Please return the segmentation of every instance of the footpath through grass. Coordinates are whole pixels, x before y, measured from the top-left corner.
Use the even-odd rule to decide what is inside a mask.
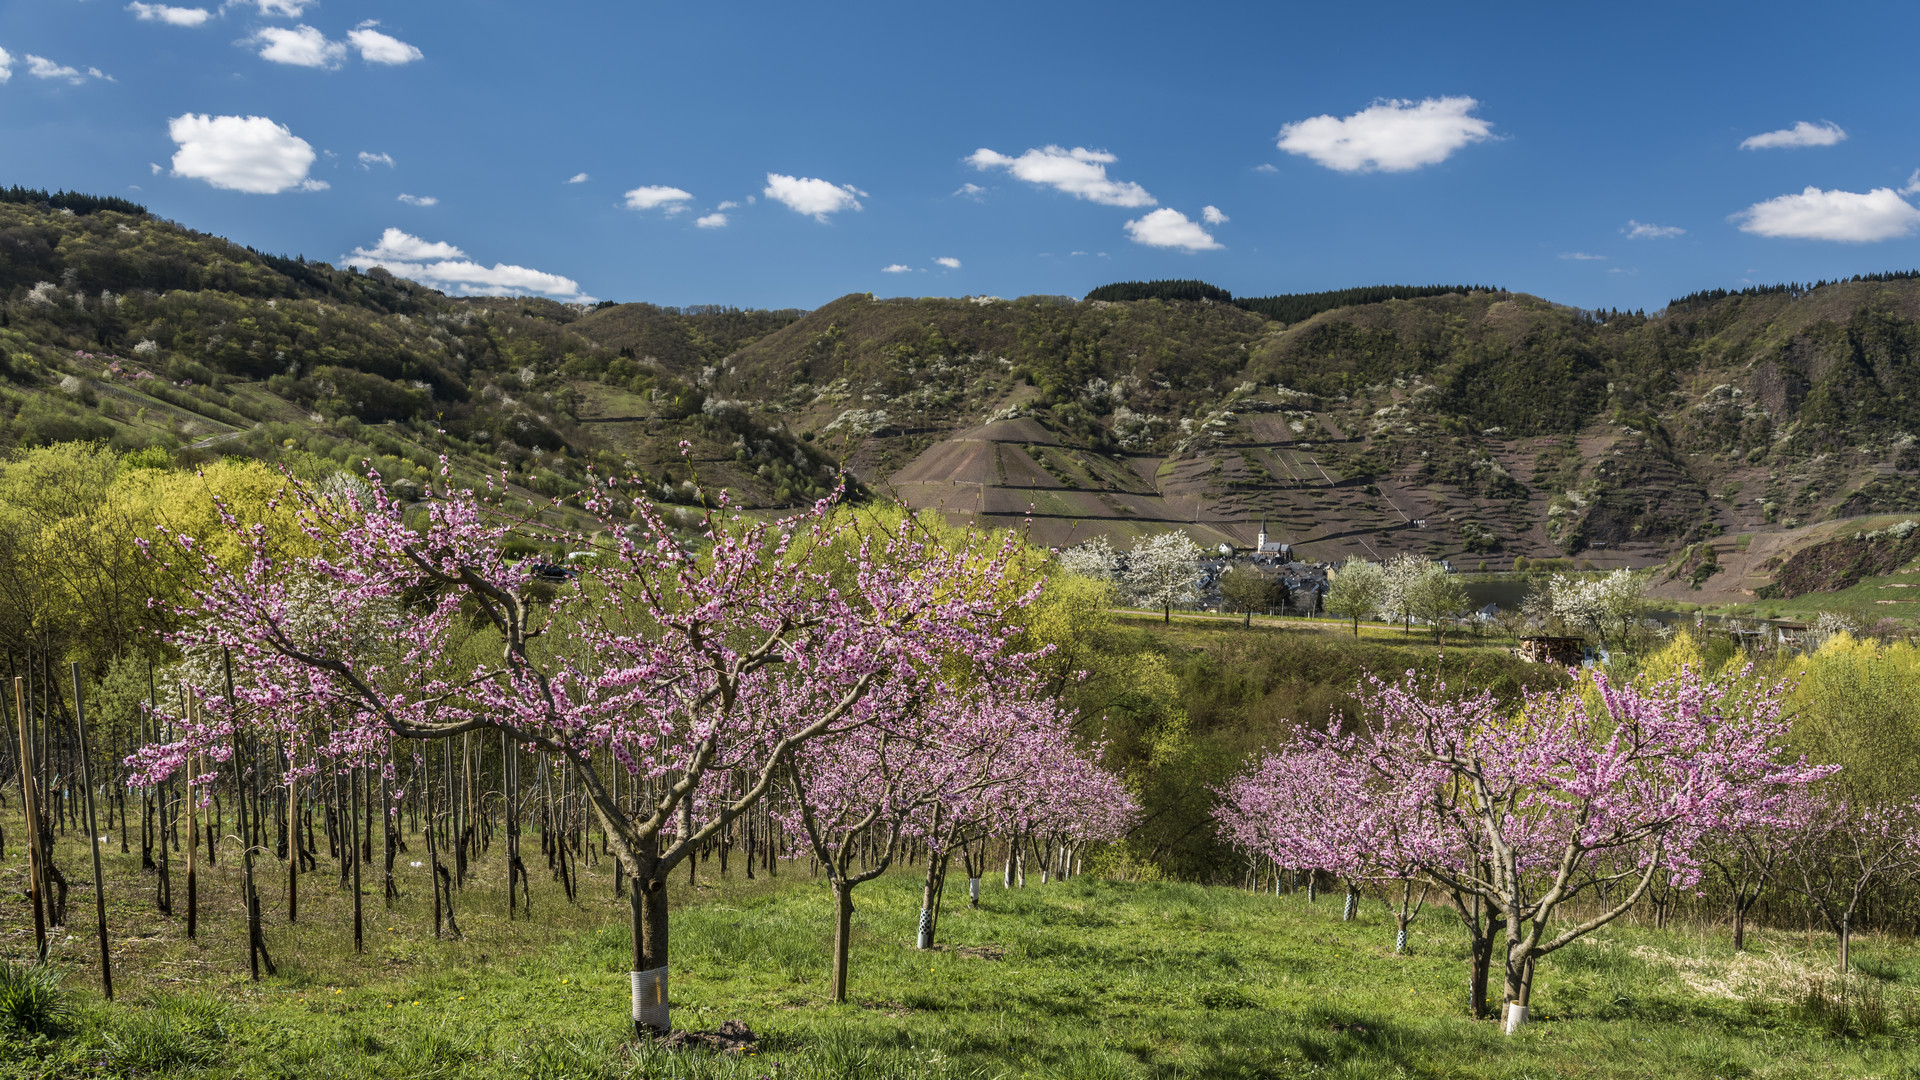
[[[675,1026],[705,1027],[740,1018],[763,1037],[751,1059],[635,1051],[627,1045],[627,933],[605,869],[584,868],[578,906],[537,874],[535,920],[507,922],[501,892],[472,886],[460,898],[461,941],[434,940],[424,871],[401,859],[406,896],[389,912],[370,881],[366,952],[352,953],[346,899],[326,867],[303,878],[301,922],[285,924],[278,876],[263,878],[278,977],[248,983],[232,858],[208,874],[200,942],[185,941],[183,920],[157,917],[135,856],[110,856],[118,1001],[99,999],[90,888],[77,888],[56,952],[77,1006],[58,1036],[0,1035],[0,1075],[14,1077],[160,1076],[344,1078],[401,1077],[1355,1077],[1920,1077],[1920,964],[1910,943],[1863,940],[1855,950],[1885,1029],[1867,1036],[1808,1011],[1798,999],[1829,962],[1826,939],[1760,932],[1746,956],[1731,954],[1724,934],[1617,927],[1544,963],[1535,997],[1539,1022],[1514,1039],[1466,1018],[1462,940],[1447,910],[1431,907],[1414,929],[1410,956],[1391,953],[1392,928],[1377,902],[1342,924],[1338,895],[1307,900],[1179,884],[1076,881],[1007,892],[989,877],[979,910],[966,907],[963,880],[952,883],[936,953],[912,949],[919,881],[904,873],[860,890],[849,1005],[824,1005],[831,924],[828,891],[795,865],[771,881],[714,880],[709,862],[695,890],[676,878],[672,972]],[[0,951],[17,960],[31,951],[32,926],[18,889],[21,860],[13,850],[0,868]],[[78,845],[66,844],[63,861],[76,878]]]

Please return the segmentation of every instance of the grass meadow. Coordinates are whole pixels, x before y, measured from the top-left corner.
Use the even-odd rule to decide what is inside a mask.
[[[348,898],[328,863],[303,878],[301,920],[286,924],[281,871],[262,874],[270,945],[279,974],[249,982],[235,860],[225,852],[204,888],[200,939],[186,940],[183,920],[154,913],[151,876],[111,844],[108,917],[116,964],[116,1001],[100,997],[90,882],[82,886],[83,849],[68,841],[58,857],[76,888],[54,951],[71,1008],[54,1033],[30,1034],[0,1021],[0,1076],[13,1077],[561,1078],[1362,1077],[1853,1077],[1920,1078],[1920,960],[1911,942],[1868,938],[1855,946],[1859,973],[1846,1004],[1810,991],[1828,970],[1831,942],[1819,935],[1758,931],[1747,954],[1732,954],[1723,929],[1616,926],[1547,960],[1536,987],[1536,1023],[1513,1038],[1465,1015],[1464,938],[1448,909],[1432,905],[1414,926],[1408,955],[1392,953],[1392,923],[1376,900],[1345,924],[1338,894],[1308,899],[1174,883],[1077,880],[1008,891],[989,877],[978,910],[967,907],[964,878],[950,882],[936,952],[912,948],[920,882],[904,871],[860,889],[848,1005],[826,1005],[831,897],[802,862],[751,883],[703,864],[697,885],[675,878],[671,989],[675,1026],[707,1028],[739,1018],[762,1037],[751,1057],[634,1048],[628,1039],[626,907],[612,897],[608,863],[583,868],[577,905],[535,864],[534,918],[508,921],[496,862],[481,862],[458,903],[461,940],[435,940],[425,871],[400,858],[403,897],[389,910],[370,880],[364,953],[352,951]],[[23,859],[14,844],[0,867],[0,951],[17,960],[32,954],[32,921],[22,898]]]

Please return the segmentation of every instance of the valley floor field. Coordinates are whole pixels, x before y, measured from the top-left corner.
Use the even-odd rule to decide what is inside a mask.
[[[268,938],[281,972],[256,985],[247,981],[244,924],[237,916],[236,860],[226,851],[204,890],[200,943],[184,940],[184,920],[157,917],[137,856],[120,856],[116,837],[108,858],[117,1002],[100,1000],[91,890],[77,843],[59,848],[76,890],[55,954],[78,1005],[64,1036],[0,1036],[0,1077],[176,1076],[337,1078],[536,1077],[812,1078],[1059,1077],[1502,1077],[1685,1078],[1920,1077],[1920,962],[1910,941],[1856,939],[1860,988],[1884,1010],[1881,1033],[1834,1036],[1800,1005],[1810,981],[1830,971],[1830,938],[1782,932],[1753,933],[1747,955],[1733,954],[1723,929],[1613,926],[1545,961],[1535,993],[1536,1022],[1512,1039],[1465,1015],[1463,937],[1450,910],[1431,903],[1413,928],[1409,955],[1394,956],[1392,922],[1375,899],[1343,924],[1339,894],[1274,896],[1221,887],[1079,879],[1009,891],[990,875],[974,911],[957,867],[949,884],[936,952],[911,948],[921,883],[912,871],[889,875],[858,891],[849,1005],[826,1005],[831,896],[802,861],[752,883],[703,863],[698,886],[675,877],[671,989],[676,1027],[708,1028],[742,1019],[762,1038],[754,1056],[671,1054],[628,1047],[626,903],[613,899],[606,864],[582,867],[580,903],[572,906],[535,862],[535,919],[507,922],[497,888],[494,860],[483,862],[458,899],[462,941],[435,941],[424,871],[399,860],[403,899],[389,911],[370,877],[364,954],[352,953],[347,899],[327,861],[303,879],[301,921],[285,925],[281,876],[263,875]],[[0,865],[0,952],[15,960],[32,954],[31,918],[21,901],[22,858],[15,842]]]

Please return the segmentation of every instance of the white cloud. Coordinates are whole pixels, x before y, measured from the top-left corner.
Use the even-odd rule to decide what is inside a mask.
[[[1167,207],[1150,212],[1139,219],[1126,222],[1125,229],[1133,241],[1147,246],[1175,248],[1190,252],[1219,249],[1223,247],[1199,225],[1178,211]]]
[[[261,46],[258,55],[272,62],[294,66],[330,69],[339,67],[346,57],[347,47],[344,43],[327,39],[322,33],[313,27],[302,24],[292,29],[277,27],[262,28],[246,42]]]
[[[906,273],[911,272],[912,268],[904,264],[895,263],[882,268],[882,272],[893,274]]]
[[[405,64],[423,59],[423,53],[419,48],[372,28],[380,24],[374,20],[368,20],[361,23],[347,35],[348,39],[359,52],[364,62],[393,66]]]
[[[961,268],[961,262],[958,258],[950,257],[937,257],[933,261],[937,264],[946,268],[957,270]]]
[[[1622,230],[1630,239],[1647,239],[1670,238],[1684,235],[1686,230],[1681,227],[1644,223],[1631,219]]]
[[[1899,189],[1901,194],[1906,195],[1920,193],[1920,169],[1916,169],[1903,187]]]
[[[716,211],[725,211],[738,208],[741,204],[732,200],[724,200],[715,207]]]
[[[128,4],[126,10],[133,12],[139,20],[162,22],[172,26],[191,27],[202,25],[212,17],[208,9],[170,6],[163,4],[150,4],[135,0]]]
[[[979,185],[970,182],[964,184],[951,194],[955,197],[967,198],[976,201],[981,201],[987,189]]]
[[[1799,121],[1791,127],[1751,136],[1740,143],[1740,148],[1748,150],[1821,146],[1831,146],[1847,138],[1845,131],[1835,124],[1825,121],[1817,125],[1806,121]]]
[[[187,113],[169,120],[169,134],[179,147],[171,162],[173,175],[206,180],[215,187],[251,193],[275,193],[294,188],[319,191],[329,185],[307,177],[316,155],[309,143],[291,133],[288,128],[262,116],[217,116]]]
[[[150,163],[150,169],[152,174],[157,175],[162,171],[162,166],[156,163]]]
[[[0,84],[6,83],[12,76],[11,66],[13,58],[4,48],[0,48]]]
[[[352,254],[356,258],[382,263],[390,261],[413,262],[464,259],[467,255],[464,251],[449,243],[428,241],[390,226],[383,233],[377,244],[371,248],[356,248]]]
[[[641,186],[626,192],[624,196],[626,207],[640,212],[664,207],[671,213],[686,209],[685,203],[693,199],[693,194],[679,188],[667,186]]]
[[[81,85],[90,78],[115,81],[96,67],[88,67],[83,71],[70,66],[61,65],[49,59],[32,54],[25,54],[28,75],[43,79],[64,79],[74,85]]]
[[[1270,163],[1264,163],[1255,167],[1254,171],[1264,173],[1278,173],[1278,167]]]
[[[237,6],[245,7],[250,6],[256,7],[262,16],[298,18],[307,7],[314,6],[317,0],[226,0],[222,8]]]
[[[574,301],[592,301],[573,279],[521,266],[497,263],[491,268],[469,260],[463,250],[449,243],[428,241],[395,228],[387,228],[373,248],[357,248],[343,260],[348,265],[364,270],[378,265],[395,274],[462,295],[516,295],[534,293]]]
[[[575,184],[587,182],[590,178],[588,173],[584,172],[580,172],[563,182],[569,184]]]
[[[696,218],[694,223],[698,228],[709,229],[722,228],[727,226],[729,220],[726,214],[721,212],[715,212]]]
[[[1608,256],[1575,251],[1562,253],[1557,256],[1561,260],[1584,261],[1605,261]]]
[[[378,153],[362,151],[357,154],[357,160],[363,167],[370,169],[373,164],[383,164],[391,168],[396,165],[390,154],[383,152]]]
[[[849,209],[857,211],[863,209],[857,198],[868,194],[850,185],[835,185],[825,179],[803,178],[769,172],[763,194],[797,212],[810,215],[822,223],[827,221],[827,215]]]
[[[1016,178],[1032,183],[1053,187],[1060,191],[1098,204],[1131,208],[1157,205],[1157,201],[1138,183],[1113,180],[1106,175],[1106,166],[1117,162],[1117,157],[1109,152],[1078,147],[1067,149],[1057,145],[1049,145],[1041,148],[1029,149],[1016,159],[983,147],[965,159],[977,169],[1005,168]]]
[[[1420,100],[1383,99],[1346,118],[1322,115],[1287,124],[1281,130],[1277,145],[1282,151],[1307,157],[1321,165],[1341,172],[1407,171],[1442,162],[1462,147],[1493,138],[1489,121],[1470,115],[1479,102],[1463,95]]]
[[[408,205],[424,207],[436,206],[439,200],[435,197],[429,196],[416,196],[409,194],[403,193],[398,196],[397,201]]]
[[[1754,205],[1728,218],[1746,232],[1768,237],[1859,242],[1869,242],[1908,236],[1920,225],[1920,212],[1890,188],[1877,188],[1863,194],[1838,190],[1823,191],[1811,185],[1798,194],[1783,195]]]
[[[1227,215],[1216,207],[1211,205],[1205,205],[1202,210],[1202,218],[1206,223],[1216,225],[1227,223],[1231,220]]]

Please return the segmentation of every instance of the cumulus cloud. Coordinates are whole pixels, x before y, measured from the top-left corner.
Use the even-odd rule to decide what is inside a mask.
[[[1916,169],[1910,176],[1907,182],[1899,190],[1901,194],[1906,195],[1920,193],[1920,169]]]
[[[1557,257],[1562,260],[1581,261],[1605,261],[1607,256],[1577,251],[1560,253]]]
[[[88,67],[84,71],[71,66],[61,65],[47,58],[31,54],[25,54],[28,75],[43,79],[63,79],[74,85],[80,85],[90,79],[114,80],[96,67]]]
[[[173,175],[205,180],[215,187],[251,193],[276,193],[290,189],[321,190],[329,185],[307,176],[316,155],[310,144],[295,135],[285,126],[261,116],[216,116],[187,113],[169,120],[169,134],[179,147],[171,161]]]
[[[1783,195],[1754,205],[1728,218],[1744,231],[1766,237],[1827,240],[1845,242],[1870,242],[1908,236],[1920,225],[1920,212],[1890,188],[1877,188],[1865,193],[1821,189],[1809,185],[1802,193]]]
[[[935,263],[946,268],[956,270],[961,268],[961,262],[958,258],[950,257],[938,257],[934,259]]]
[[[347,55],[347,47],[344,43],[327,39],[322,33],[313,27],[302,24],[292,29],[280,27],[267,27],[256,32],[247,42],[260,46],[258,56],[272,62],[294,66],[328,69],[338,68]]]
[[[1740,148],[1748,150],[1821,146],[1831,146],[1847,138],[1846,132],[1833,122],[1825,121],[1817,124],[1801,121],[1788,128],[1767,132],[1749,137],[1740,143]]]
[[[1345,118],[1323,115],[1287,124],[1281,130],[1277,145],[1280,150],[1306,157],[1323,166],[1342,172],[1408,171],[1444,161],[1460,148],[1493,138],[1490,121],[1470,115],[1479,103],[1467,95],[1413,100],[1379,99],[1367,108]]]
[[[391,168],[396,165],[390,154],[383,152],[378,153],[365,151],[360,151],[356,158],[363,168],[370,169],[373,164],[383,164]]]
[[[1216,207],[1211,205],[1207,205],[1202,208],[1202,218],[1206,223],[1216,225],[1227,223],[1231,220],[1227,215]]]
[[[738,208],[741,204],[732,200],[724,200],[715,207],[716,211],[724,211]]]
[[[1276,173],[1279,171],[1276,166],[1270,163],[1264,163],[1255,167],[1254,171],[1265,173]]]
[[[1219,249],[1223,247],[1197,223],[1172,208],[1162,208],[1148,213],[1139,219],[1126,222],[1124,227],[1134,242],[1153,247],[1175,248],[1190,252]]]
[[[317,0],[227,0],[222,9],[235,6],[246,7],[255,7],[262,16],[297,18],[309,7],[315,4]]]
[[[857,198],[868,194],[850,185],[836,185],[823,179],[797,177],[769,172],[763,194],[797,212],[813,216],[818,222],[827,222],[828,215],[849,209],[858,211],[863,208]]]
[[[911,272],[911,267],[904,264],[895,263],[882,268],[882,272],[893,274],[906,273]]]
[[[1647,239],[1670,238],[1684,235],[1686,230],[1681,227],[1644,223],[1631,219],[1622,230],[1630,239]]]
[[[397,201],[408,205],[424,207],[436,206],[439,200],[435,197],[429,196],[419,196],[403,193],[398,196]]]
[[[1109,152],[1078,147],[1067,149],[1056,144],[1029,150],[1017,157],[1011,157],[986,148],[978,149],[965,160],[979,170],[1003,168],[1016,178],[1032,183],[1051,187],[1073,196],[1104,205],[1133,208],[1157,205],[1157,201],[1138,183],[1113,180],[1107,176],[1106,166],[1117,162],[1117,157]]]
[[[464,259],[467,253],[450,243],[428,241],[390,226],[383,233],[379,241],[372,248],[355,248],[353,257],[379,263],[392,261],[411,262]]]
[[[364,62],[386,65],[401,65],[423,59],[423,52],[414,46],[373,28],[379,25],[376,20],[365,20],[347,35],[349,41],[359,52]]]
[[[9,81],[12,75],[11,67],[13,58],[4,48],[0,48],[0,85]]]
[[[667,186],[641,186],[626,192],[624,196],[626,208],[643,211],[664,207],[669,214],[686,209],[685,203],[693,199],[693,194],[679,188]]]
[[[694,223],[698,228],[709,229],[722,228],[727,226],[729,221],[728,216],[720,211],[697,217]]]
[[[575,184],[587,182],[590,178],[588,173],[584,172],[580,172],[563,182],[569,184]]]
[[[151,4],[135,0],[128,4],[126,10],[133,12],[139,20],[161,22],[172,26],[191,27],[202,25],[212,16],[208,9],[171,6],[163,4]]]
[[[953,196],[971,199],[980,202],[987,189],[979,185],[969,182],[962,185],[952,193]]]
[[[468,259],[465,252],[450,243],[428,241],[395,228],[387,228],[373,248],[357,248],[344,260],[347,265],[364,270],[378,265],[392,273],[462,295],[508,295],[539,294],[567,300],[589,302],[594,298],[584,294],[575,280],[521,266],[497,263],[490,268]]]

